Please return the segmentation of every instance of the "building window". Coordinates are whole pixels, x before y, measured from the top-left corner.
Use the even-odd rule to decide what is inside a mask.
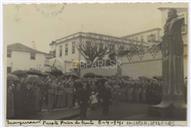
[[[141,42],[144,42],[144,38],[145,37],[141,36]]]
[[[104,44],[103,43],[99,43],[99,47],[102,48],[104,47]]]
[[[119,50],[124,50],[124,45],[120,44],[119,46]]]
[[[65,44],[65,55],[68,55],[68,44]]]
[[[156,41],[156,35],[155,34],[151,34],[147,36],[147,41],[150,42]]]
[[[31,53],[30,56],[31,60],[35,60],[36,56],[35,57],[35,53]]]
[[[156,41],[156,35],[154,34],[152,34],[151,39],[152,41]]]
[[[110,46],[111,50],[115,50],[115,45],[114,44],[110,44]]]
[[[59,55],[61,58],[62,54],[62,46],[60,46],[59,49]]]
[[[54,58],[55,56],[56,58],[56,50],[55,50],[52,52]]]
[[[7,53],[7,57],[9,57],[9,59],[12,55],[12,52],[8,50]]]
[[[75,42],[72,42],[72,54],[75,54]]]
[[[7,67],[7,73],[11,73],[12,69],[11,67]]]
[[[147,41],[150,42],[151,38],[150,40],[150,35],[147,36]]]

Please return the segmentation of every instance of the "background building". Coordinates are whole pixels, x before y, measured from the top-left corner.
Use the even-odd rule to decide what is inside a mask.
[[[161,39],[161,28],[154,28],[152,29],[151,29],[143,31],[136,33],[131,34],[126,36],[121,37],[121,38],[129,40],[133,40],[144,44],[145,45],[149,45],[154,43],[158,43]]]
[[[80,61],[81,62],[87,61],[84,57],[80,52],[79,45],[84,44],[92,43],[96,45],[102,45],[108,47],[113,47],[113,50],[117,55],[117,59],[120,63],[120,67],[121,75],[125,76],[127,75],[133,77],[145,76],[147,77],[160,76],[162,72],[162,57],[161,53],[160,44],[162,40],[163,32],[163,27],[166,21],[167,16],[168,8],[158,8],[161,12],[161,25],[157,28],[150,29],[148,30],[135,33],[121,37],[117,37],[106,35],[87,32],[79,32],[56,40],[50,43],[52,57],[49,61],[49,65],[56,67],[64,72],[71,72],[77,70],[79,70],[82,75],[89,72],[94,73],[100,75],[114,75],[118,73],[118,69],[117,66],[112,67],[110,66],[104,66],[97,68],[93,67],[85,68],[79,68]],[[187,8],[177,8],[179,18],[183,16],[185,18],[185,22],[182,28],[182,33],[184,44],[184,73],[187,77],[187,49],[188,37],[187,33],[188,15]],[[119,55],[118,53],[121,51],[125,51],[125,55]],[[107,54],[104,58],[105,59],[109,58]],[[96,51],[93,48],[92,51]]]
[[[126,55],[120,57],[119,59],[120,59],[122,63],[121,67],[122,71],[121,75],[127,75],[132,77],[147,76],[147,77],[160,76],[162,73],[162,57],[159,44],[161,40],[160,39],[163,35],[163,27],[167,19],[167,13],[170,8],[159,8],[160,11],[161,9],[161,29],[151,29],[151,30],[138,33],[123,37],[124,38],[126,39],[131,38],[136,39],[140,40],[140,36],[141,38],[144,33],[146,38],[149,33],[155,32],[157,38],[156,39],[160,41],[155,43],[150,43],[146,49],[145,52],[142,52],[142,57],[141,60],[138,53],[130,56]],[[188,52],[187,48],[188,44],[188,35],[187,31],[188,25],[188,12],[187,8],[177,8],[178,15],[179,17],[183,17],[185,18],[185,22],[183,25],[182,30],[182,34],[184,45],[184,75],[186,78],[187,74],[187,69],[188,57],[187,59]],[[160,35],[157,34],[160,33]],[[148,70],[149,68],[149,72]]]
[[[94,33],[86,32],[88,33],[82,32],[78,32],[60,39],[58,39],[50,43],[51,51],[50,53],[52,53],[52,57],[49,61],[50,66],[56,66],[56,67],[64,72],[69,72],[73,71],[78,68],[80,62],[87,62],[87,61],[81,53],[79,46],[82,45],[86,45],[91,44],[91,47],[98,46],[103,47],[103,49],[106,47],[111,47],[113,52],[117,52],[117,49],[126,49],[131,45],[129,41],[127,40],[112,36]],[[95,73],[104,75],[105,74],[111,74],[106,71],[102,72],[103,70],[99,73],[101,69],[99,68],[100,69],[97,68],[95,72],[92,68],[84,69],[81,68],[80,70],[81,74],[83,74],[87,72],[91,72],[93,71]],[[109,54],[104,56],[104,59],[107,59]],[[91,50],[96,52],[96,49],[91,49]]]
[[[28,70],[33,69],[43,71],[47,70],[46,69],[45,64],[47,60],[46,58],[47,54],[47,53],[42,52],[35,49],[33,49],[24,45],[20,43],[16,43],[7,46],[7,73],[12,72],[16,70]]]

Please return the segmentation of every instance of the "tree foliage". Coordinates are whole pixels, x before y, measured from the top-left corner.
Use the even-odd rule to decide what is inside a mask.
[[[87,61],[93,64],[94,63],[98,60],[100,60],[104,58],[105,56],[109,54],[114,50],[112,46],[108,46],[103,43],[99,43],[99,44],[92,41],[87,41],[85,42],[80,44],[79,46],[79,50],[80,52],[86,60]]]

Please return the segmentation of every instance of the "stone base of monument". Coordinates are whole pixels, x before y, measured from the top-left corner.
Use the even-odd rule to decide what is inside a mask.
[[[176,107],[175,105],[171,104],[160,104],[158,105],[153,105],[149,107],[148,111],[148,115],[152,117],[155,117],[155,119],[164,120],[186,120],[186,104],[184,107],[184,105],[180,107]]]

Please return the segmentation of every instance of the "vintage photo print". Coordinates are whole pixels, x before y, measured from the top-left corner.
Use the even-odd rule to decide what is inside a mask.
[[[4,69],[5,105],[5,119],[6,126],[84,126],[91,125],[100,126],[104,125],[111,126],[187,126],[187,101],[188,53],[188,3],[92,3],[94,4],[86,3],[81,4],[71,3],[43,3],[21,4],[4,4],[3,7]]]

